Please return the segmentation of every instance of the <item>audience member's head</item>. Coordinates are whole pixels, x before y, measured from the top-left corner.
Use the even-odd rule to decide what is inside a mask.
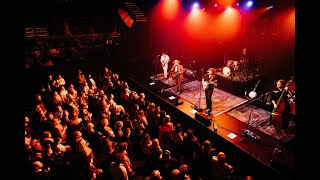
[[[211,142],[209,140],[205,140],[202,147],[204,151],[205,150],[210,150],[211,148]]]
[[[175,129],[176,131],[181,132],[182,130],[182,125],[180,123],[175,125]]]
[[[43,163],[39,161],[34,161],[32,164],[32,168],[34,172],[36,172],[41,171],[41,170],[43,167]]]
[[[219,162],[221,163],[225,163],[226,161],[226,157],[224,152],[219,152],[217,156]]]
[[[193,137],[194,133],[193,135],[193,130],[192,129],[188,129],[186,133],[186,137],[189,138]]]
[[[158,170],[153,170],[153,171],[149,177],[146,179],[151,180],[163,180],[162,176],[160,175],[160,171]]]
[[[180,167],[180,174],[184,175],[182,176],[187,176],[189,173],[189,168],[187,164],[182,164]]]
[[[173,169],[171,173],[170,178],[172,180],[181,180],[180,170],[178,169]]]
[[[246,180],[253,180],[253,177],[249,175],[248,175],[243,179]]]
[[[119,152],[123,152],[123,151],[127,150],[128,144],[127,142],[121,142],[119,145]]]
[[[171,158],[171,154],[169,150],[165,150],[163,153],[162,158],[165,160],[167,160]]]

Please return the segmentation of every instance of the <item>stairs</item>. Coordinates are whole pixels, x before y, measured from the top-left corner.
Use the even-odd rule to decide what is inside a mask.
[[[142,11],[138,6],[137,3],[130,1],[126,1],[125,3],[125,7],[136,23],[144,23],[148,21],[147,18]]]

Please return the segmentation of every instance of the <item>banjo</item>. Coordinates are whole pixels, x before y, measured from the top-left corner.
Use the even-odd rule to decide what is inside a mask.
[[[255,86],[255,88],[247,95],[251,98],[255,98],[257,95],[257,93],[255,91],[260,81],[260,79],[259,79]]]

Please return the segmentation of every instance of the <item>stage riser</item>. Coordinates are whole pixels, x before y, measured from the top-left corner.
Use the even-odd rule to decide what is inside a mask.
[[[217,77],[218,83],[218,88],[230,93],[241,97],[245,96],[246,91],[247,93],[253,90],[253,88],[255,85],[255,80],[250,80],[243,82],[238,82],[228,79],[227,79],[223,77],[218,75]]]

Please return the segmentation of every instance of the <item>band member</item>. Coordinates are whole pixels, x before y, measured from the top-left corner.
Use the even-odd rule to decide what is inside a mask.
[[[166,52],[162,52],[162,54],[160,58],[161,66],[162,64],[164,78],[166,79],[168,78],[167,74],[168,76],[168,62],[170,61],[170,57],[166,54],[164,53]]]
[[[248,61],[248,59],[247,48],[243,48],[242,51],[242,55],[240,61],[240,63],[247,63]]]
[[[240,72],[246,73],[246,71],[248,67],[249,58],[248,55],[247,48],[244,47],[242,50],[242,55],[241,55],[239,67],[237,67]]]
[[[291,80],[286,83],[285,80],[282,79],[278,80],[276,84],[276,88],[271,92],[271,101],[274,109],[273,109],[270,120],[269,121],[265,126],[274,125],[276,129],[281,131],[282,133],[288,128],[289,122],[289,116],[291,111],[291,107],[290,102],[288,96],[293,96],[293,93],[288,87],[292,80]]]
[[[202,84],[204,89],[205,89],[206,109],[203,111],[207,114],[210,115],[212,110],[212,95],[215,87],[217,87],[217,82],[215,72],[217,71],[213,68],[209,68],[207,72],[204,76],[202,80]]]
[[[184,67],[181,65],[179,60],[174,60],[173,65],[170,70],[171,77],[176,81],[176,91],[180,93],[182,92],[182,82],[184,70]]]

